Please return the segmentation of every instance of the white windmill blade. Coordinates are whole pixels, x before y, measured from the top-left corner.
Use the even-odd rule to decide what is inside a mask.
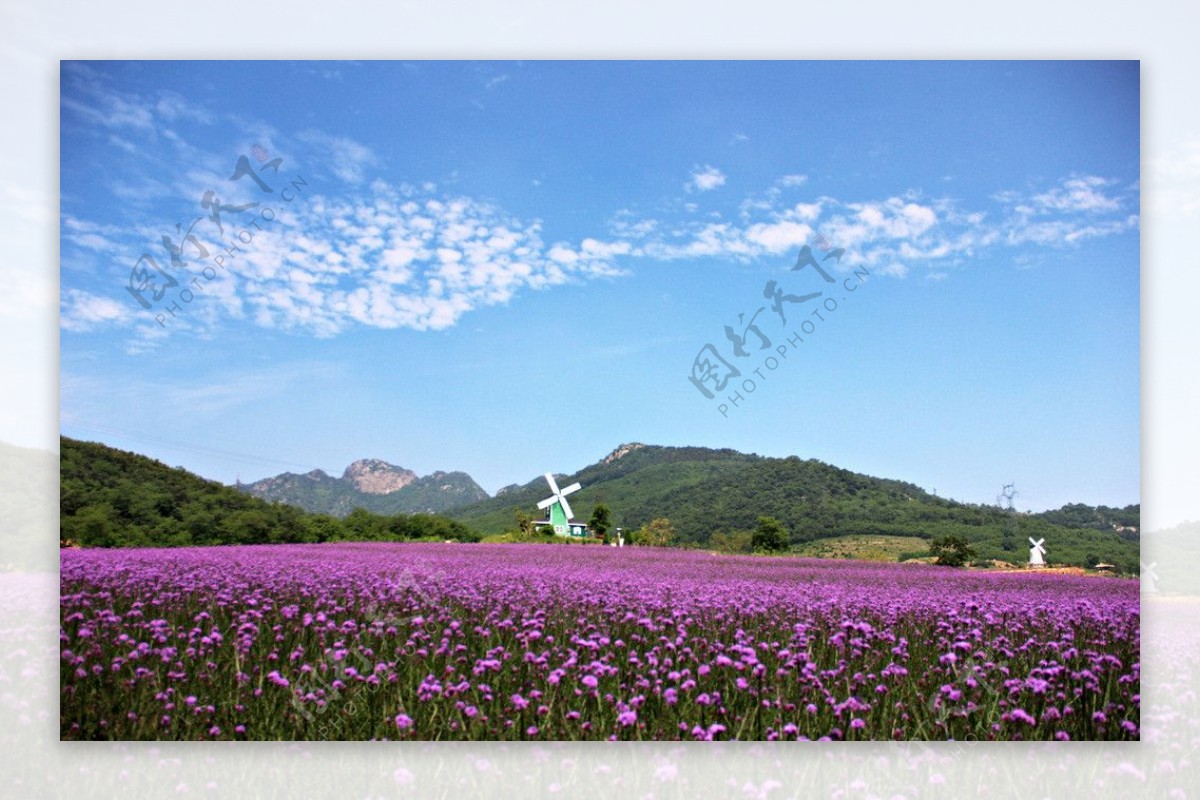
[[[559,488],[552,474],[546,472],[545,477],[553,493],[556,495],[560,494]]]
[[[561,495],[565,495],[576,491],[581,489],[581,484],[577,482],[559,491]]]
[[[573,517],[573,512],[566,498],[559,495],[558,499],[569,522]]]
[[[544,509],[551,505],[556,501],[558,496],[556,495],[541,501],[536,505],[540,509]]]

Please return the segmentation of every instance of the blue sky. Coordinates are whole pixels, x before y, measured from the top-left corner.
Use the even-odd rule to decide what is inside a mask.
[[[570,474],[627,441],[734,448],[766,455],[813,457],[862,472],[910,481],[961,501],[992,502],[1003,483],[1016,482],[1019,508],[1045,509],[1073,501],[1122,505],[1139,501],[1139,74],[1137,62],[302,62],[63,62],[61,89],[61,425],[63,433],[138,451],[225,482],[318,467],[337,473],[353,459],[376,456],[418,471],[465,469],[488,490],[550,470]],[[687,379],[707,344],[742,373],[709,400]],[[127,289],[144,253],[178,283],[143,308]],[[818,235],[845,254],[822,264],[834,282],[793,266],[806,243],[821,258]],[[770,347],[750,334],[741,359],[723,330],[761,308],[757,322]],[[824,293],[817,300],[785,305],[785,326],[763,295],[769,280],[788,294]],[[201,201],[210,189],[224,206],[220,231]],[[161,237],[180,244],[191,223],[197,246],[184,243],[175,267]],[[215,259],[241,231],[252,238],[217,266]],[[240,156],[271,191],[233,173]]]

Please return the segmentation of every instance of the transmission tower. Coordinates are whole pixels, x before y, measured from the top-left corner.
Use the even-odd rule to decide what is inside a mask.
[[[1005,484],[997,497],[997,504],[1008,516],[1002,539],[1002,550],[1007,551],[1016,551],[1017,514],[1013,501],[1019,493],[1015,488],[1015,483]]]

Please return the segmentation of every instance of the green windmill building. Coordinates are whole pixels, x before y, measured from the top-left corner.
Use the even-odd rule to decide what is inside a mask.
[[[587,524],[583,521],[574,519],[572,510],[565,496],[582,488],[578,482],[560,490],[552,474],[548,473],[544,475],[553,495],[537,504],[540,511],[549,508],[549,519],[534,521],[535,526],[548,525],[552,527],[555,533],[560,536],[583,537],[588,534]]]

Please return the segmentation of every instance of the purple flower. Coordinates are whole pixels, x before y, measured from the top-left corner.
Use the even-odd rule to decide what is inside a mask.
[[[1031,726],[1036,725],[1036,720],[1029,713],[1022,709],[1017,708],[1008,713],[1008,719],[1024,723]]]

